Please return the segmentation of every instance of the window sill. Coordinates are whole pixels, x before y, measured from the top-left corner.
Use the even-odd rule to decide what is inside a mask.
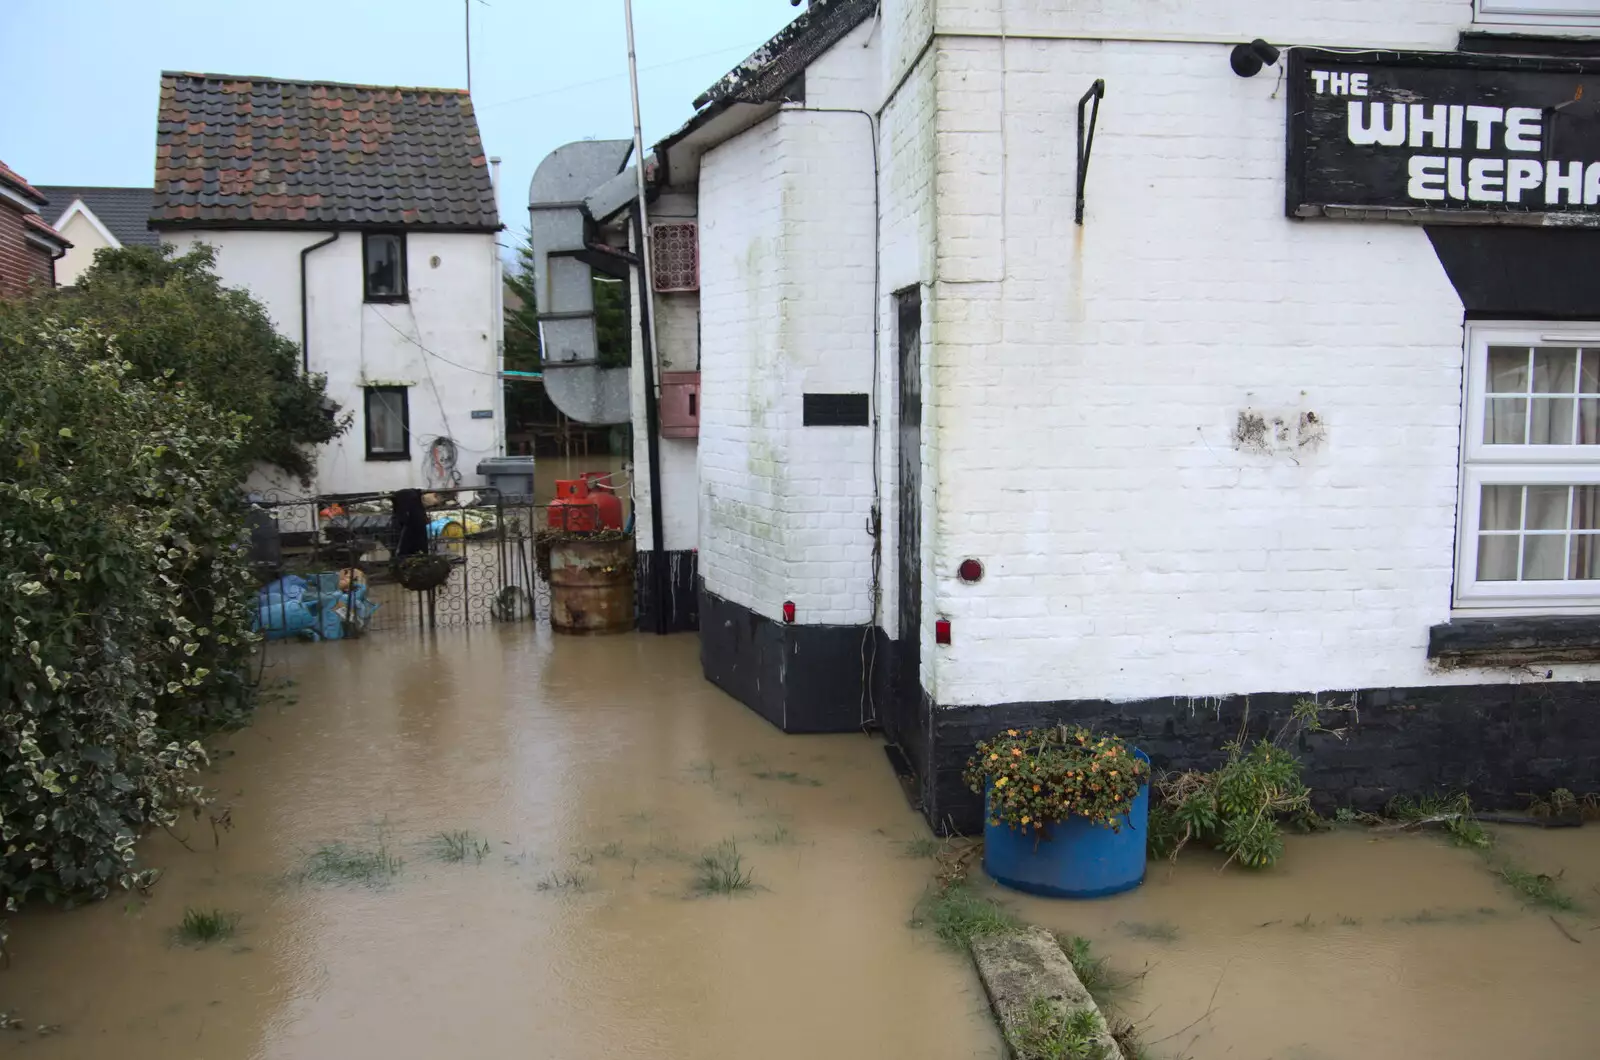
[[[390,462],[409,461],[410,457],[410,453],[367,453],[366,460],[370,462]]]
[[[409,302],[409,295],[378,296],[369,294],[364,296],[364,302],[367,304],[403,304]]]
[[[1491,618],[1458,618],[1430,628],[1428,657],[1448,666],[1477,665],[1515,665],[1600,661],[1600,614]]]

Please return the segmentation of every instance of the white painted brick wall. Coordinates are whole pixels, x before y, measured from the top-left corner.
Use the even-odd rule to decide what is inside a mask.
[[[785,600],[794,600],[802,624],[862,623],[870,620],[872,459],[870,427],[802,427],[802,395],[806,392],[871,392],[873,356],[874,209],[871,123],[863,116],[786,107],[776,117],[714,149],[703,158],[700,176],[702,286],[701,568],[709,591],[776,619]],[[836,45],[807,71],[807,108],[874,108],[879,95],[875,24],[869,21]]]
[[[1518,679],[1505,671],[1435,672],[1424,658],[1429,626],[1450,617],[1462,360],[1462,308],[1422,230],[1398,225],[1290,222],[1284,215],[1284,102],[1271,74],[1239,80],[1218,45],[941,38],[937,50],[937,273],[927,419],[935,423],[926,500],[937,513],[924,609],[953,619],[954,646],[935,649],[931,689],[941,704],[1224,694]],[[1034,13],[1031,24],[1147,26],[1169,32],[1204,19],[1210,33],[1234,25],[1254,35],[1447,46],[1471,16],[1465,2],[1193,5],[1103,0],[1100,4],[1008,4]],[[1327,432],[1322,444],[1267,454],[1237,451],[1230,435],[1245,409],[1290,421],[1314,411]],[[1089,180],[1087,225],[1072,223],[1076,102],[1094,77],[1108,81]],[[957,582],[954,568],[967,555],[983,558],[989,575],[975,587]],[[941,2],[941,25],[962,11],[993,14],[999,5]]]

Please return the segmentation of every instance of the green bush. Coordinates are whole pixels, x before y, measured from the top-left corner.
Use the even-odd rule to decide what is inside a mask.
[[[10,909],[31,898],[70,902],[138,884],[133,845],[146,827],[168,824],[204,799],[194,774],[205,754],[192,738],[246,705],[251,587],[241,536],[240,478],[246,453],[243,416],[216,411],[193,386],[166,373],[143,378],[103,328],[70,325],[15,305],[0,313],[0,687],[5,703],[0,721],[0,894]]]
[[[216,255],[210,247],[198,245],[177,256],[170,245],[160,248],[136,247],[102,250],[74,287],[46,293],[11,309],[33,325],[52,318],[67,326],[89,326],[108,332],[133,376],[149,380],[167,379],[183,385],[211,407],[242,415],[241,444],[234,456],[243,467],[260,460],[307,480],[314,466],[309,448],[336,438],[350,420],[330,416],[323,377],[303,375],[300,348],[276,332],[266,308],[243,290],[225,288],[212,270]]]

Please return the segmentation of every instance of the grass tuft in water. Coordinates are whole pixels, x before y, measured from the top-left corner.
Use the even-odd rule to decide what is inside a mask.
[[[734,840],[728,839],[702,853],[695,866],[696,874],[692,884],[693,892],[702,895],[729,895],[754,889],[753,870],[743,868],[742,857]]]
[[[993,899],[978,894],[966,883],[958,882],[930,892],[920,904],[912,923],[913,927],[930,927],[938,938],[951,945],[963,947],[978,938],[1007,935],[1017,932],[1021,926],[1017,918]]]
[[[905,841],[901,845],[903,857],[918,859],[931,859],[937,856],[941,848],[941,842],[935,837],[916,837]]]
[[[451,863],[461,863],[470,860],[480,864],[492,849],[489,843],[466,829],[437,833],[430,838],[429,843],[435,856],[443,861]]]
[[[381,835],[375,847],[358,847],[339,842],[324,845],[311,853],[300,875],[303,880],[318,883],[354,883],[374,887],[384,886],[397,875],[404,861],[389,851]]]
[[[1176,925],[1166,921],[1145,922],[1135,921],[1122,921],[1117,923],[1117,928],[1130,937],[1138,939],[1170,943],[1176,941],[1179,933]]]
[[[1573,911],[1579,908],[1578,903],[1560,889],[1559,878],[1532,872],[1509,860],[1502,860],[1493,866],[1494,874],[1518,895],[1526,905],[1548,910]]]
[[[758,843],[769,846],[776,846],[791,845],[797,843],[798,839],[790,828],[781,822],[767,830],[756,834],[755,839]]]
[[[1021,1060],[1108,1060],[1107,1051],[1099,1040],[1100,1023],[1092,1009],[1081,1009],[1065,1015],[1057,1003],[1041,996],[1031,1000],[1022,1020],[1014,1033],[1017,1058]]]
[[[536,889],[541,892],[563,891],[582,892],[588,888],[591,878],[585,873],[574,870],[554,871],[536,882]]]
[[[823,786],[823,781],[794,771],[776,770],[762,770],[753,772],[749,775],[757,779],[776,781],[800,786],[819,787]]]
[[[1475,817],[1469,797],[1464,792],[1452,795],[1398,796],[1385,807],[1385,816],[1409,824],[1442,824],[1453,844],[1483,851],[1493,845],[1493,837]]]
[[[610,859],[621,859],[624,855],[624,844],[619,841],[610,841],[599,849],[598,853],[600,857]]]
[[[216,909],[198,909],[187,907],[180,923],[172,932],[177,942],[189,945],[203,945],[226,940],[234,936],[241,918],[240,914]]]

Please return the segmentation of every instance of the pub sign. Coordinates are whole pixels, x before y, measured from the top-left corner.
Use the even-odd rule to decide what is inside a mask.
[[[1330,216],[1437,222],[1600,225],[1600,61],[1468,54],[1378,51],[1350,53],[1294,48],[1288,55],[1288,213],[1294,217]]]

